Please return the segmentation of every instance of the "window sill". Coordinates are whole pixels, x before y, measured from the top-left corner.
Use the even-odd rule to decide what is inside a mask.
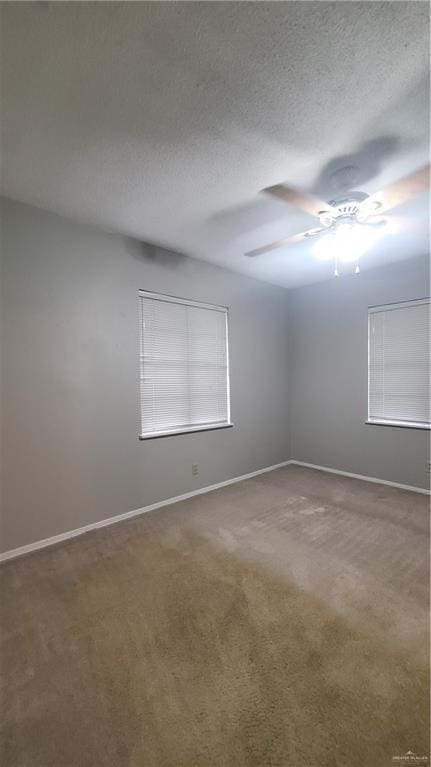
[[[222,429],[231,428],[235,425],[232,423],[225,423],[221,424],[217,424],[200,426],[170,430],[162,432],[155,432],[138,436],[140,441],[151,439],[154,439],[185,434],[192,433],[217,430]]]
[[[368,420],[364,422],[367,425],[373,425],[386,426],[398,428],[404,428],[424,430],[431,430],[431,424],[422,424],[411,422],[394,421],[384,420]]]

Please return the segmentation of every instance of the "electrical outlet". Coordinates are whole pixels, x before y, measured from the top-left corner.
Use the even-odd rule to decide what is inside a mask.
[[[194,463],[192,465],[192,475],[197,476],[199,472],[198,468],[198,464]]]

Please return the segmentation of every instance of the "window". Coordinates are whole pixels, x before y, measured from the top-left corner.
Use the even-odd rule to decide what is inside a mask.
[[[228,308],[199,303],[140,290],[139,298],[140,312],[140,377],[141,439],[185,432],[219,428],[230,426],[229,377],[228,352]]]
[[[420,428],[430,428],[430,298],[383,306],[369,308],[368,422],[379,423]]]

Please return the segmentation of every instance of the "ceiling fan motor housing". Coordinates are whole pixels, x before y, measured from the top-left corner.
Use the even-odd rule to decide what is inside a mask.
[[[348,224],[365,223],[369,216],[377,211],[378,204],[374,203],[370,211],[362,204],[368,199],[369,195],[363,192],[351,192],[348,197],[339,198],[329,201],[330,210],[321,211],[320,220],[323,227],[328,228],[341,223]]]

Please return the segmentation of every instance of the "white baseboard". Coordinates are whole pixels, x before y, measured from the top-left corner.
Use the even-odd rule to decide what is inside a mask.
[[[345,471],[317,465],[293,459],[267,467],[208,486],[191,491],[178,496],[159,501],[153,504],[127,512],[69,531],[10,550],[0,554],[0,563],[81,535],[96,529],[106,527],[134,517],[199,495],[204,494],[235,483],[290,465],[296,465],[357,479],[373,483],[385,485],[427,495],[431,494],[430,490],[425,489]]]
[[[291,461],[284,461],[284,462],[261,469],[188,492],[178,496],[159,501],[150,505],[127,512],[69,531],[22,546],[5,552],[0,554],[0,563],[23,555],[58,543],[79,536],[96,529],[112,525],[150,511],[188,499],[198,495],[207,493],[226,486],[251,478],[260,474],[284,467],[288,465]]]
[[[427,489],[408,485],[373,477],[358,474],[342,470],[322,466],[294,459],[291,459],[288,463],[293,465],[297,465],[317,470],[344,476],[361,480],[373,483],[386,485],[405,490],[427,495],[431,495],[431,491]]]

